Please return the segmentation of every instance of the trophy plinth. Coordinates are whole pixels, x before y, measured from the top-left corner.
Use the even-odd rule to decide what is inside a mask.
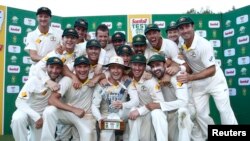
[[[125,123],[124,121],[120,119],[119,115],[116,113],[111,113],[107,118],[107,119],[102,120],[101,123],[101,130],[119,130],[124,131],[125,129]]]

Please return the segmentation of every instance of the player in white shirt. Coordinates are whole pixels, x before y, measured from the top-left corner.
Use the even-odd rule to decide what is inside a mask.
[[[206,139],[208,135],[207,131],[210,124],[214,124],[213,119],[209,115],[210,112],[209,101],[210,96],[212,96],[215,102],[217,108],[220,114],[221,124],[238,124],[235,116],[230,104],[229,91],[225,77],[220,67],[216,64],[213,49],[209,41],[198,35],[194,33],[194,23],[192,19],[188,17],[181,17],[176,21],[179,32],[181,36],[184,40],[183,51],[182,51],[185,59],[187,63],[190,67],[192,69],[192,73],[188,77],[188,81],[191,81],[192,94],[197,112],[197,119],[200,126],[203,132],[204,139]]]
[[[140,54],[137,54],[132,56],[131,61],[131,67],[133,75],[133,80],[128,89],[130,91],[130,95],[138,94],[139,100],[139,106],[131,110],[129,114],[129,119],[130,135],[129,140],[132,141],[154,141],[155,139],[155,133],[156,135],[157,140],[162,141],[167,141],[168,139],[168,127],[167,118],[163,111],[159,109],[156,109],[152,111],[149,111],[146,107],[147,104],[151,102],[164,102],[164,99],[160,86],[155,78],[153,78],[146,80],[142,79],[142,76],[145,70],[146,66],[146,59],[144,55]]]
[[[130,84],[131,80],[126,79],[128,80],[123,81],[122,78],[124,69],[128,68],[125,66],[122,58],[118,56],[113,56],[107,65],[110,75],[107,79],[108,84],[103,87],[101,85],[97,85],[95,89],[94,94],[92,108],[93,115],[95,116],[100,126],[103,119],[106,119],[119,118],[125,121],[127,120],[127,115],[131,108],[136,106],[140,103],[136,94],[130,95],[130,91],[127,90],[128,85]],[[100,135],[100,141],[115,141],[115,134],[114,130],[101,130]],[[131,97],[129,101],[127,101],[127,96]],[[115,113],[118,117],[112,117]]]
[[[33,77],[30,77],[21,90],[16,100],[16,104],[17,110],[13,113],[12,117],[11,126],[13,134],[15,141],[27,141],[28,139],[28,130],[27,126],[29,126],[30,132],[30,140],[33,141],[40,141],[41,133],[43,124],[43,120],[42,115],[45,108],[48,104],[48,100],[51,94],[51,90],[37,77],[35,76],[31,76]],[[55,57],[52,57],[47,60],[46,69],[47,74],[52,81],[54,81],[58,82],[61,77],[61,73],[63,69],[63,63],[59,58]]]
[[[188,91],[187,83],[177,82],[176,76],[181,74],[185,72],[185,67],[181,65],[182,70],[177,73],[177,75],[171,76],[171,80],[169,85],[163,86],[161,86],[161,90],[162,90],[165,101],[164,102],[156,103],[151,103],[147,104],[147,108],[151,110],[158,109],[162,109],[163,111],[167,111],[168,123],[169,134],[168,135],[169,141],[190,141],[191,139],[191,133],[193,128],[193,124],[192,120],[194,120],[195,114],[195,110],[193,102],[190,95]],[[152,55],[148,61],[148,65],[150,65],[152,74],[160,80],[164,75],[168,75],[164,72],[166,71],[165,64],[165,59],[163,56],[159,55]]]
[[[74,70],[77,76],[82,83],[82,87],[79,89],[75,89],[72,85],[72,80],[68,77],[64,77],[59,83],[61,87],[59,91],[52,93],[51,98],[50,96],[49,102],[52,106],[47,107],[44,112],[43,116],[44,120],[44,126],[41,139],[45,141],[51,141],[55,140],[54,135],[55,135],[56,125],[58,121],[61,123],[75,126],[79,134],[80,139],[77,140],[84,141],[96,141],[97,139],[95,125],[96,121],[93,115],[91,110],[92,100],[94,88],[87,85],[90,79],[89,76],[90,67],[90,63],[88,59],[84,56],[80,56],[75,59],[74,64]],[[69,141],[70,135],[68,139]]]
[[[32,66],[31,64],[30,72],[29,76],[31,76],[33,71],[35,71],[36,70],[33,70],[34,63],[35,64],[45,56],[51,51],[55,49],[60,43],[62,34],[62,30],[56,28],[50,27],[51,16],[51,11],[49,8],[45,7],[40,7],[37,11],[36,15],[37,15],[38,26],[34,31],[30,32],[27,34],[25,50],[26,51],[28,52],[33,62]]]
[[[113,34],[111,38],[111,42],[117,54],[117,52],[118,48],[122,45],[125,45],[126,41],[126,37],[124,33],[120,32],[117,32]]]
[[[96,29],[96,39],[100,42],[101,46],[106,52],[104,63],[104,65],[108,64],[109,60],[111,57],[116,55],[116,52],[114,46],[112,44],[108,44],[109,36],[109,31],[108,27],[104,24],[99,25]]]

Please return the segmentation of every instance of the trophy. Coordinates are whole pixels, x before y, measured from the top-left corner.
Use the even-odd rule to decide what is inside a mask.
[[[120,119],[119,115],[116,113],[111,113],[107,118],[107,119],[102,120],[101,123],[101,130],[119,130],[124,131],[125,129],[125,123],[124,121]]]

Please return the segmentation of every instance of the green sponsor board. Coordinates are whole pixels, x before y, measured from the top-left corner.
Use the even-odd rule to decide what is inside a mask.
[[[223,61],[223,69],[230,89],[230,93],[231,97],[230,98],[232,106],[239,124],[249,124],[250,114],[249,108],[250,108],[249,102],[250,98],[249,92],[250,92],[250,46],[249,41],[250,31],[249,16],[250,6],[246,6],[246,7],[223,14],[222,18],[223,32],[222,30],[223,38],[222,36],[223,43],[223,47],[224,51],[223,56],[225,61]]]
[[[6,38],[6,44],[5,75],[5,82],[4,89],[5,87],[4,98],[4,134],[11,133],[10,125],[13,112],[16,110],[15,103],[16,98],[23,85],[27,81],[28,77],[29,69],[31,64],[31,60],[28,53],[24,51],[26,37],[28,32],[30,32],[36,29],[37,25],[36,17],[36,13],[34,12],[8,7],[7,10],[7,15]],[[52,20],[51,25],[55,27],[60,27],[61,18],[56,16],[52,16]]]
[[[73,17],[64,18],[62,24],[62,29],[64,29],[67,27],[74,27],[74,23],[78,18],[82,18],[86,20],[87,20],[88,24],[88,32],[91,37],[91,38],[95,38],[95,31],[98,26],[98,25],[103,24],[107,25],[110,31],[109,32],[109,36],[112,36],[114,33],[119,31],[125,33],[123,34],[127,35],[127,16],[123,15],[118,15],[116,16],[93,16]]]

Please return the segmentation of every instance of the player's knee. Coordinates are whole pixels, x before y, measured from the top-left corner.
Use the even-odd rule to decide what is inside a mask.
[[[58,109],[54,106],[50,106],[46,107],[43,113],[43,117],[53,115],[57,112]]]

